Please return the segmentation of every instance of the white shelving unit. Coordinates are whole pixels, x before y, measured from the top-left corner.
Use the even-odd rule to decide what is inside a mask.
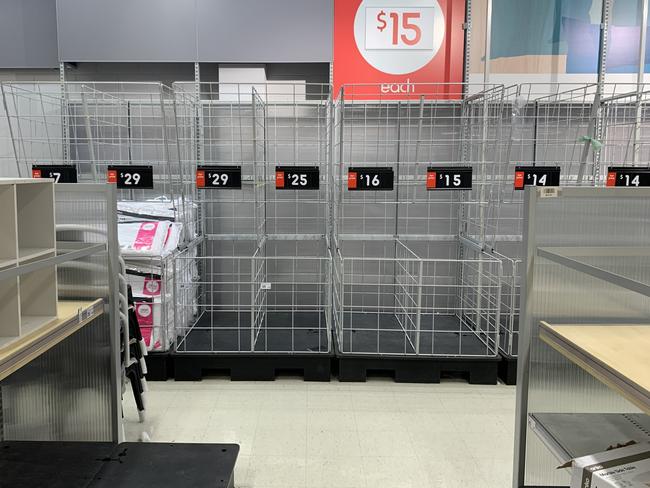
[[[15,179],[1,178],[0,184],[0,270],[29,264],[40,259],[50,258],[56,255],[56,240],[53,180]],[[0,281],[0,315],[3,319],[0,323],[0,337],[7,341],[33,331],[57,318],[57,279],[56,266],[52,265],[23,273]]]

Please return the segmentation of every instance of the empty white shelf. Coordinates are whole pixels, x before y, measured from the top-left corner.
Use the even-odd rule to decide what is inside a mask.
[[[5,378],[23,366],[42,354],[103,313],[103,301],[98,299],[94,301],[59,301],[58,306],[59,313],[57,317],[34,316],[24,316],[24,331],[20,337],[0,338],[0,380]]]
[[[55,254],[56,250],[55,248],[19,248],[19,261],[22,262],[30,260]]]

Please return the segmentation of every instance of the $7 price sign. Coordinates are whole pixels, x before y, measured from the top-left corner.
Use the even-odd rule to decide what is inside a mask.
[[[396,49],[400,50],[409,49],[432,49],[433,43],[434,9],[429,7],[418,7],[404,8],[382,7],[366,8],[366,49]]]

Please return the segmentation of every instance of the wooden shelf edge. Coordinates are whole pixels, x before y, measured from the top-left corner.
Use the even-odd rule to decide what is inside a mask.
[[[646,390],[590,355],[576,344],[567,340],[553,329],[553,325],[540,320],[540,339],[565,357],[611,389],[618,393],[647,414],[650,415],[650,395]]]
[[[92,301],[58,301],[59,316],[46,322],[41,326],[0,348],[0,380],[2,380],[64,340],[78,330],[92,321],[103,313],[103,300],[99,299]]]

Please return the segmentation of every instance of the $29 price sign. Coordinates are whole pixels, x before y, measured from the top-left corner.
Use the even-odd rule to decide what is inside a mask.
[[[107,171],[107,183],[116,184],[117,188],[122,189],[153,189],[153,167],[145,165],[135,166],[137,165],[110,165]]]
[[[560,167],[554,166],[516,166],[515,171],[514,190],[523,190],[525,186],[560,186]]]
[[[53,178],[55,183],[77,183],[77,169],[75,165],[32,165],[32,178]]]
[[[316,166],[276,166],[275,180],[276,184],[276,189],[286,190],[287,189],[299,190],[314,189],[319,189],[319,168]]]
[[[426,186],[427,190],[470,190],[472,187],[472,168],[467,165],[462,167],[427,167],[427,173]]]
[[[241,166],[198,166],[196,173],[196,187],[202,189],[241,189]]]
[[[366,7],[366,31],[365,48],[369,50],[411,50],[432,49],[434,45],[434,34],[432,26],[434,25],[434,8],[428,7],[413,8],[403,7]]]
[[[350,167],[348,170],[348,191],[388,191],[393,190],[394,182],[394,173],[392,168],[388,167]]]
[[[650,186],[650,167],[609,167],[608,170],[606,184],[607,187],[646,187]]]

